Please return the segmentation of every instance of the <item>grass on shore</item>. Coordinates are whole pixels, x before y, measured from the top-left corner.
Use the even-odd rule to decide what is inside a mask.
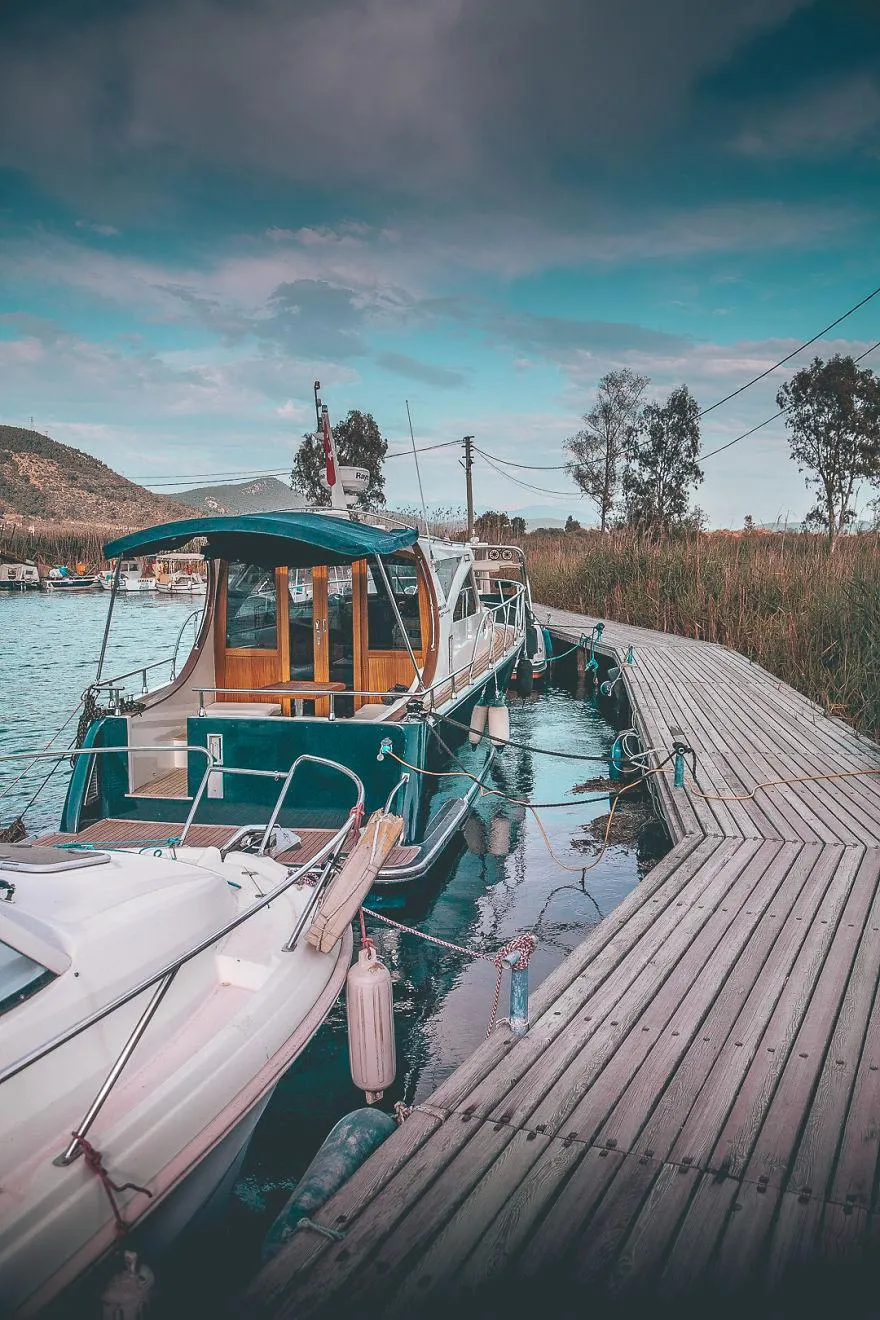
[[[827,554],[823,538],[798,534],[703,534],[685,539],[653,542],[623,532],[587,533],[575,536],[528,536],[524,542],[535,600],[577,612],[721,643],[741,652],[822,706],[875,738],[880,736],[880,534],[841,537],[833,556]]]

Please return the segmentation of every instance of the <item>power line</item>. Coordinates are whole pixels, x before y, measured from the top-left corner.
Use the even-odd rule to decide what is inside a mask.
[[[180,485],[187,482],[210,483],[226,478],[235,481],[244,481],[265,476],[275,476],[290,475],[291,465],[279,468],[256,470],[228,470],[221,472],[194,474],[185,474],[178,476],[165,475],[155,478],[143,478],[141,484],[148,484],[153,487],[157,486]],[[417,448],[417,453],[423,453],[458,445],[459,441],[455,440]],[[385,459],[412,456],[412,449],[398,450],[385,455]]]
[[[811,338],[767,369],[721,399],[701,411],[698,416],[702,417],[729,401],[769,375],[779,367],[786,364],[806,348],[810,346],[880,294],[880,285],[873,291]]]
[[[499,475],[525,489],[540,494],[546,494],[563,498],[573,498],[576,492],[570,491],[562,492],[537,486],[527,483],[498,467],[492,459],[482,451],[480,451],[483,458],[495,471]]]
[[[702,462],[733,446],[784,415],[789,409],[782,409],[744,433],[716,448],[700,456],[698,461]],[[880,341],[877,341],[853,360],[857,363],[861,361],[880,346]]]
[[[496,455],[490,455],[485,451],[475,446],[476,451],[486,457],[491,457],[497,462],[505,465],[528,470],[541,470],[564,471],[568,468],[568,464],[552,465],[533,465],[515,462]]]

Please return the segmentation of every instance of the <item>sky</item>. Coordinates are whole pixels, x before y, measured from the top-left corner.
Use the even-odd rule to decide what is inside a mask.
[[[227,475],[287,469],[302,432],[313,427],[312,381],[319,378],[333,420],[354,407],[373,414],[394,451],[409,443],[406,400],[419,446],[473,436],[497,464],[478,456],[474,472],[477,508],[537,509],[590,522],[594,513],[558,466],[603,373],[626,366],[648,376],[653,399],[686,382],[704,409],[790,352],[880,285],[880,6],[873,0],[321,0],[5,0],[0,18],[0,422],[30,426],[94,454],[133,479],[167,492]],[[707,461],[696,499],[715,527],[800,518],[812,504],[778,421]],[[815,354],[861,353],[880,337],[880,296],[786,366],[703,418],[703,450],[722,445],[773,414],[778,385]],[[450,445],[422,456],[425,497],[433,507],[460,508],[464,496],[458,449]],[[411,458],[387,462],[389,505],[414,506],[419,492]]]

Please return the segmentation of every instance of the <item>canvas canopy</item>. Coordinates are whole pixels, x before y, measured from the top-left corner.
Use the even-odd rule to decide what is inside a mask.
[[[208,559],[235,560],[267,566],[313,567],[318,565],[345,564],[370,556],[388,556],[412,546],[418,538],[416,529],[388,530],[316,512],[290,511],[196,518],[164,524],[120,538],[104,545],[104,555],[108,558],[156,553],[178,549],[195,538],[207,538],[201,553]]]

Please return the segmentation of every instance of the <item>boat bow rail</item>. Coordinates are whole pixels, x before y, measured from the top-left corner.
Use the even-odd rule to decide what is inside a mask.
[[[263,857],[281,806],[297,770],[305,762],[317,762],[338,771],[354,783],[356,792],[351,814],[313,856],[299,866],[288,866],[286,878],[237,915],[129,989],[0,1071],[0,1087],[152,989],[151,997],[125,1041],[105,1079],[65,1148],[54,1161],[59,1167],[69,1164],[86,1149],[87,1135],[135,1049],[150,1024],[181,968],[225,939],[294,886],[309,878],[309,894],[290,934],[281,947],[283,952],[293,952],[315,913],[328,886],[338,871],[341,854],[353,828],[361,821],[364,803],[364,785],[351,770],[325,758],[303,755],[297,758],[287,773],[257,771],[220,765],[203,747],[188,748],[207,757],[204,785],[212,773],[265,774],[284,781],[256,854]],[[116,748],[93,747],[74,752],[23,752],[0,755],[0,764],[27,759],[60,759],[70,756],[85,757],[120,751]],[[182,847],[192,820],[188,818],[177,847]],[[168,843],[168,860],[176,861],[175,844]],[[96,846],[100,853],[120,847],[111,843]],[[76,848],[90,849],[95,845],[75,843]]]

